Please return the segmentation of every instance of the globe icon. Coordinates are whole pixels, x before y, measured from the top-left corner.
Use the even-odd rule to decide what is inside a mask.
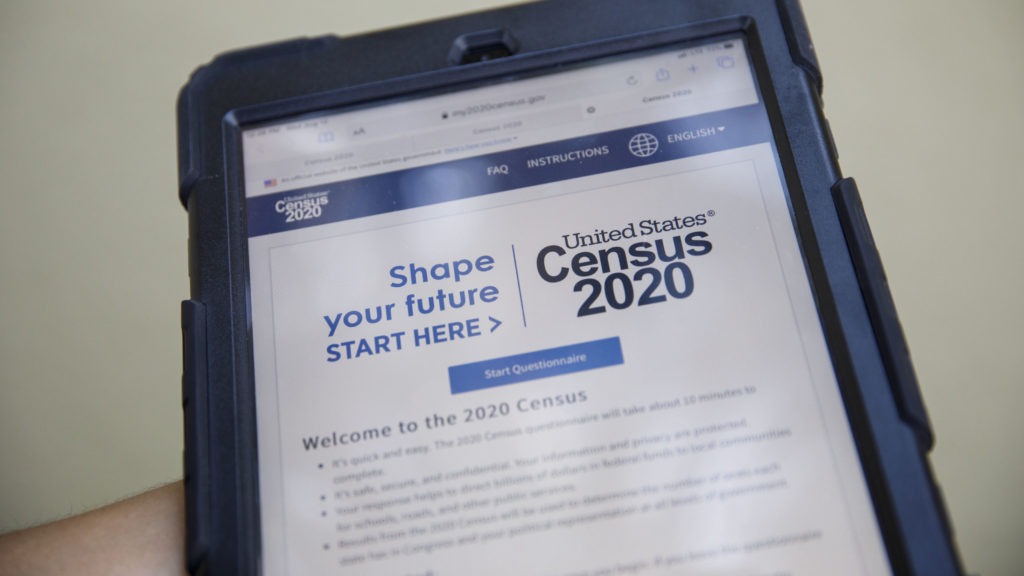
[[[642,158],[648,157],[654,154],[659,149],[659,141],[654,135],[647,133],[638,133],[631,138],[628,144],[629,151],[635,156]]]

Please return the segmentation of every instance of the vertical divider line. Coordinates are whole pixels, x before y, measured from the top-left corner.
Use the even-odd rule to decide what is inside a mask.
[[[513,243],[511,246],[514,270],[515,272],[517,287],[521,310],[523,326],[526,327],[527,323],[524,303],[517,260],[515,246]]]

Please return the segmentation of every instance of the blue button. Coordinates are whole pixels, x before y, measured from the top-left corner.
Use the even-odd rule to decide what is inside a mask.
[[[528,381],[622,364],[623,359],[619,337],[603,339],[553,348],[449,367],[450,393],[456,394]]]

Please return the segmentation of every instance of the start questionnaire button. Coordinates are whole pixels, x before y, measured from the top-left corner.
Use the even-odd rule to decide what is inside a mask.
[[[566,374],[622,364],[623,359],[619,337],[608,338],[503,357],[448,367],[451,393],[456,394]]]

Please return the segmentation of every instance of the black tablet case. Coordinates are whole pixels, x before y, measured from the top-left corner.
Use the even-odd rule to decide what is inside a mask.
[[[255,421],[247,314],[246,242],[237,127],[244,122],[390,96],[563,62],[567,48],[578,58],[586,58],[589,46],[612,40],[621,46],[650,46],[669,39],[698,38],[738,31],[746,33],[768,83],[763,87],[775,125],[785,130],[777,140],[791,187],[802,189],[802,201],[793,203],[803,243],[821,256],[813,280],[833,358],[891,560],[897,573],[936,575],[961,573],[950,527],[926,457],[932,445],[932,434],[881,264],[853,180],[841,176],[831,135],[821,109],[822,78],[801,9],[795,0],[556,0],[484,12],[347,38],[329,36],[283,42],[224,54],[194,72],[178,98],[179,195],[189,214],[189,269],[192,297],[181,305],[184,346],[183,403],[185,420],[188,565],[195,574],[257,574],[260,553]]]

